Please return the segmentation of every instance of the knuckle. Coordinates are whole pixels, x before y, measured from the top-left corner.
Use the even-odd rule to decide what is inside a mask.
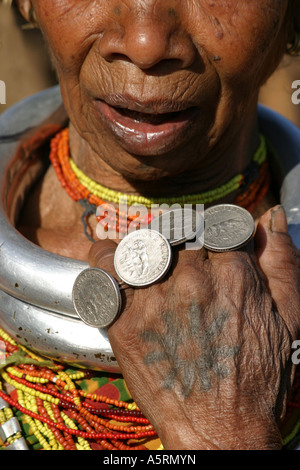
[[[253,268],[248,256],[245,256],[244,253],[236,252],[232,252],[230,253],[226,253],[226,256],[222,257],[221,263],[218,263],[218,272],[220,276],[230,279],[231,278],[239,278],[243,279],[247,278],[252,277]]]
[[[94,244],[91,248],[89,254],[88,260],[91,267],[98,267],[108,271],[109,272],[114,272],[113,266],[113,262],[116,245],[111,243],[104,243],[100,242]]]
[[[184,296],[188,300],[196,298],[199,298],[200,293],[203,294],[203,292],[208,290],[210,285],[209,276],[204,269],[200,269],[198,266],[191,264],[182,266],[180,270],[176,273],[174,280],[174,287],[179,296]]]

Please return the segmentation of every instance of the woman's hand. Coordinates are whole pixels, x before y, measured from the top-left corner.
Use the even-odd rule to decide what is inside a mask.
[[[110,342],[129,389],[138,405],[157,431],[166,449],[280,449],[281,440],[278,424],[284,413],[287,395],[293,376],[293,365],[291,361],[291,348],[293,340],[299,337],[300,319],[300,257],[288,234],[285,214],[280,206],[264,214],[259,222],[254,242],[247,250],[224,253],[212,253],[205,250],[191,251],[178,250],[174,255],[173,267],[168,277],[158,284],[147,288],[123,290],[125,305],[121,316],[108,330]],[[90,264],[105,269],[115,275],[113,267],[114,242],[97,242],[90,251]]]

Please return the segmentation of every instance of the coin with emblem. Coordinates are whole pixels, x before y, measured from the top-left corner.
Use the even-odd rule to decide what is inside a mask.
[[[251,214],[244,208],[231,204],[220,204],[206,209],[204,213],[204,247],[212,251],[221,252],[237,250],[247,244],[252,238],[255,232],[255,223]]]
[[[163,235],[156,231],[149,229],[141,229],[130,233],[120,242],[115,252],[114,260],[114,264],[117,275],[128,285],[136,287],[143,287],[148,286],[160,280],[165,276],[169,269],[171,264],[172,258],[171,246],[167,239]]]
[[[89,268],[82,271],[77,277],[74,284],[72,294],[73,303],[75,310],[82,321],[88,325],[95,328],[106,328],[119,316],[121,309],[121,298],[119,286],[116,280],[107,272],[99,268]]]
[[[182,244],[196,237],[199,233],[203,231],[203,216],[195,210],[182,207],[184,208],[178,208],[167,211],[157,217],[149,224],[149,228],[163,234],[168,240],[172,247],[174,246]]]

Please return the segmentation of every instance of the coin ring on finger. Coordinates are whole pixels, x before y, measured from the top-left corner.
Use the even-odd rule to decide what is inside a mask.
[[[255,223],[251,214],[245,208],[231,204],[220,204],[206,209],[204,213],[204,239],[203,246],[210,251],[223,252],[236,250],[244,246],[253,238],[255,231]]]
[[[149,229],[155,230],[163,234],[168,240],[171,246],[176,246],[184,243],[196,237],[196,235],[203,229],[203,219],[202,215],[193,209],[187,208],[177,208],[165,212],[157,217],[154,218],[149,225]]]
[[[118,283],[109,273],[99,268],[89,268],[82,271],[77,277],[73,286],[72,297],[73,303],[75,310],[82,321],[89,326],[100,329],[105,328],[112,324],[115,319],[119,316],[122,304],[120,290]]]
[[[130,233],[120,242],[115,252],[114,264],[117,275],[122,280],[128,285],[135,287],[143,287],[148,286],[161,280],[166,274],[171,266],[172,256],[171,246],[165,236],[156,231],[148,229],[142,229]]]

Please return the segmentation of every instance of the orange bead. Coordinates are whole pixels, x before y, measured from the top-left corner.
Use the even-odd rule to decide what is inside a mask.
[[[50,160],[59,181],[61,185],[65,190],[71,199],[78,201],[82,199],[86,199],[93,205],[97,207],[105,204],[105,201],[93,194],[79,181],[72,169],[70,164],[69,145],[69,136],[68,129],[65,129],[52,139],[51,143]],[[106,224],[109,229],[117,229],[117,231],[127,232],[127,228],[130,222],[138,218],[136,215],[129,215],[114,208],[111,217],[113,220],[115,225]]]

